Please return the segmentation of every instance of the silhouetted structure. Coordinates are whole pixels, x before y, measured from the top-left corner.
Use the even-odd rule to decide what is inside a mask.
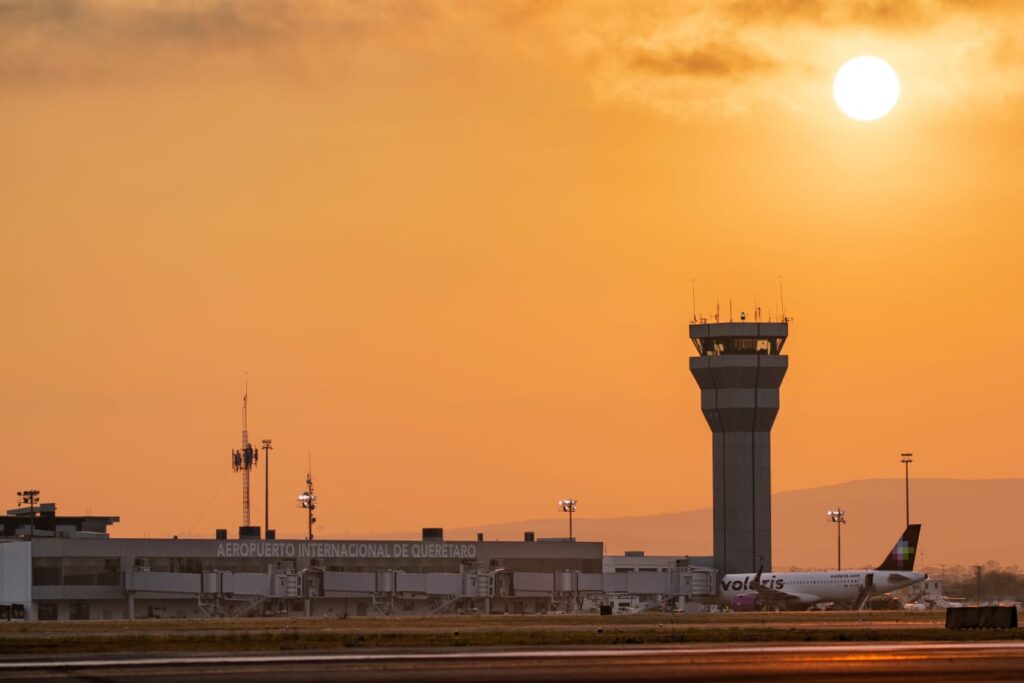
[[[788,323],[731,322],[727,323],[690,324],[689,332],[699,356],[690,359],[690,369],[701,390],[701,408],[713,434],[713,511],[715,568],[724,573],[756,572],[762,567],[769,572],[772,567],[771,542],[771,499],[770,433],[779,408],[779,389],[788,366],[788,357],[780,353],[788,336]]]
[[[232,451],[232,466],[235,471],[240,471],[242,475],[242,524],[240,528],[251,529],[250,522],[250,470],[256,466],[260,452],[249,441],[247,426],[247,388],[243,398],[242,425],[242,444],[240,449]]]
[[[0,536],[8,538],[19,537],[23,538],[40,537],[93,538],[108,538],[108,526],[120,521],[118,516],[75,515],[71,516],[57,515],[55,503],[36,503],[31,508],[21,507],[7,510],[6,515],[0,515]]]

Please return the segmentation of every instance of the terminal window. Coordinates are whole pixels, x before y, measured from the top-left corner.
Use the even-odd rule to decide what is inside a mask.
[[[33,573],[33,585],[104,585],[115,586],[120,584],[120,560],[116,558],[76,557],[37,557],[32,559]]]

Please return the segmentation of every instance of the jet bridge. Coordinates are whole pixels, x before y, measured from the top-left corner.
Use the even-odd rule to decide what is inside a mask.
[[[315,567],[301,571],[269,567],[267,573],[213,572],[191,573],[129,570],[124,579],[133,617],[135,602],[193,598],[207,616],[240,616],[287,611],[288,603],[300,602],[308,613],[322,613],[324,608],[345,613],[360,612],[388,615],[458,612],[490,613],[515,612],[576,611],[606,602],[611,596],[627,596],[668,609],[692,599],[715,595],[715,569],[704,567],[679,567],[655,572],[586,573],[577,571],[533,572],[510,572],[505,570],[419,573],[399,571],[354,572],[322,571]]]

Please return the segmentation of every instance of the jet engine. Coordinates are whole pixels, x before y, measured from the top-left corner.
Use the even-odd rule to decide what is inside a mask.
[[[743,612],[758,611],[761,607],[758,597],[756,593],[747,593],[736,596],[731,603],[731,609],[736,612]]]

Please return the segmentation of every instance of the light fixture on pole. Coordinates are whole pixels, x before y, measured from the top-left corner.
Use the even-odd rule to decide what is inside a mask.
[[[574,499],[566,499],[558,501],[558,504],[563,512],[567,512],[569,516],[569,539],[573,541],[573,514],[576,510],[578,500]]]
[[[272,448],[272,439],[262,439],[262,445],[265,455],[264,457],[265,461],[264,465],[265,469],[265,514],[264,537],[268,538],[270,529],[269,518],[269,452]]]
[[[831,521],[837,524],[837,571],[841,571],[841,531],[842,525],[846,523],[845,516],[845,512],[840,508],[836,508],[836,510],[829,510],[827,514]]]
[[[910,526],[909,507],[909,465],[913,460],[913,453],[901,453],[901,461],[905,466],[905,489],[906,511],[906,525]]]
[[[35,489],[26,489],[16,493],[19,498],[18,506],[27,505],[30,507],[30,538],[34,538],[35,508],[36,503],[38,503],[40,491]]]

